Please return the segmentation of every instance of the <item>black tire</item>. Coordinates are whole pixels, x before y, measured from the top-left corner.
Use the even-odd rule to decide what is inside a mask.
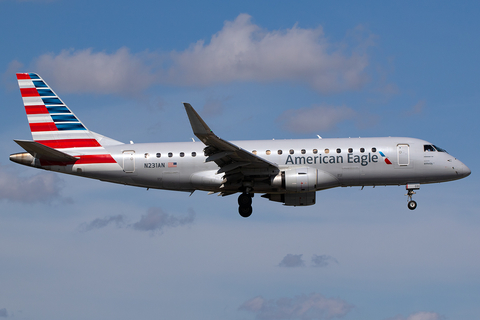
[[[242,217],[247,218],[252,215],[253,210],[252,206],[240,206],[239,209],[239,213]]]
[[[249,194],[245,193],[243,193],[239,196],[238,201],[239,206],[241,206],[246,207],[251,206],[252,202],[252,198]]]
[[[417,203],[415,201],[411,200],[412,201],[409,201],[407,205],[410,210],[413,210],[417,208]]]

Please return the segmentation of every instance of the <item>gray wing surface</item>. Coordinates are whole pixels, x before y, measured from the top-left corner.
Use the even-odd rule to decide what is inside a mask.
[[[204,150],[206,157],[206,162],[214,161],[218,165],[219,169],[217,173],[224,173],[224,181],[223,188],[230,194],[241,191],[243,187],[249,186],[254,181],[270,179],[271,176],[278,174],[279,170],[277,164],[268,161],[236,145],[218,137],[213,132],[189,103],[184,103],[187,114],[194,133],[206,146]]]
[[[34,157],[41,160],[51,161],[70,162],[74,162],[79,159],[67,154],[34,141],[20,140],[13,140],[28,152]]]

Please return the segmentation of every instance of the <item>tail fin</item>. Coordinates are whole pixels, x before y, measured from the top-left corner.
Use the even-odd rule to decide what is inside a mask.
[[[88,130],[85,126],[39,75],[34,73],[17,73],[17,78],[29,123],[32,135],[34,141],[54,149],[91,148],[99,148],[103,149],[101,145],[122,144],[120,142],[104,137]]]

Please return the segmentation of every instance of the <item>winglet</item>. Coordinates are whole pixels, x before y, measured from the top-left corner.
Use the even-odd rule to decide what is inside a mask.
[[[213,134],[212,130],[209,127],[190,104],[188,103],[183,103],[189,119],[193,131],[196,136],[205,143],[205,136],[207,136]]]
[[[220,138],[214,134],[208,126],[188,102],[184,104],[194,134],[208,147],[205,151],[206,158],[205,162],[213,161],[221,167],[217,173],[221,173],[234,170],[240,167],[244,167],[251,166],[250,169],[261,169],[269,176],[273,173],[278,172],[278,167],[277,165],[250,152],[245,150],[234,144]]]

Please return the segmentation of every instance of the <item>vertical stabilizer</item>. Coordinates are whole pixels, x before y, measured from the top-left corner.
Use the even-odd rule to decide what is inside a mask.
[[[83,163],[88,159],[94,163],[113,163],[115,162],[111,156],[105,152],[103,145],[104,140],[109,145],[122,143],[89,131],[86,127],[75,115],[60,98],[38,74],[34,73],[17,73],[17,78],[26,112],[33,140],[37,143],[62,152],[79,158]]]
[[[39,75],[32,73],[18,73],[17,77],[28,120],[33,140],[39,143],[55,149],[85,148],[102,147],[95,137]]]

